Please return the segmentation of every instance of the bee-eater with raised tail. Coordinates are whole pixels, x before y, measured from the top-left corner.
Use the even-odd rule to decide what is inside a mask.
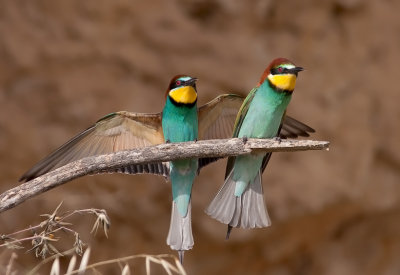
[[[294,135],[308,136],[307,132],[314,132],[313,129],[297,121],[290,119],[288,123],[282,125],[285,120],[285,112],[294,90],[298,73],[304,69],[296,66],[286,58],[279,58],[272,61],[263,73],[257,86],[247,96],[238,113],[235,123],[233,137],[248,138],[269,138],[278,137],[281,132],[291,132],[295,128]],[[228,158],[224,184],[206,210],[206,213],[223,223],[228,224],[227,239],[232,227],[253,228],[270,226],[270,220],[264,204],[261,176],[271,156],[271,153],[258,153]],[[293,137],[292,132],[285,136]]]

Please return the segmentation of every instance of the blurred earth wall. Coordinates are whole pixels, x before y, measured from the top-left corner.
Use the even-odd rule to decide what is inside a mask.
[[[218,0],[196,1],[160,1],[95,0],[43,1],[14,0],[0,2],[0,192],[17,185],[20,175],[50,152],[104,115],[114,111],[156,112],[161,111],[168,82],[173,75],[183,73],[198,77],[199,104],[205,103],[221,93],[233,92],[245,95],[257,83],[262,72],[272,59],[280,56],[288,58],[307,69],[299,77],[288,113],[315,128],[318,132],[311,138],[331,141],[330,152],[275,153],[263,177],[265,196],[272,223],[268,229],[235,230],[228,242],[224,240],[226,227],[205,215],[204,210],[222,184],[225,171],[225,160],[204,169],[195,182],[193,193],[193,231],[195,239],[194,249],[186,254],[185,265],[188,274],[400,274],[400,95],[399,91],[400,37],[400,2],[393,0],[374,1],[370,0],[238,1]],[[51,213],[62,200],[62,209],[105,208],[113,222],[108,240],[100,231],[94,236],[89,234],[94,219],[83,216],[74,220],[75,228],[84,235],[84,239],[92,248],[91,262],[141,253],[155,254],[172,253],[165,243],[169,225],[171,192],[169,184],[159,177],[149,175],[131,176],[114,174],[81,178],[32,199],[15,208],[0,214],[0,234],[10,233],[40,222],[40,214]],[[19,249],[17,262],[19,270],[28,270],[38,262],[31,253]],[[9,251],[0,250],[0,267],[7,264]]]

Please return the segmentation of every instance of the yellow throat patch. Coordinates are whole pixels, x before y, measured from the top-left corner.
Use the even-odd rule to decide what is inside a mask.
[[[296,77],[294,74],[290,74],[276,75],[269,74],[268,77],[268,78],[273,85],[279,89],[283,90],[292,91],[294,90],[296,82]]]
[[[195,102],[197,98],[197,94],[195,90],[192,86],[185,86],[178,88],[174,89],[169,92],[169,95],[175,102],[185,104],[191,104]]]

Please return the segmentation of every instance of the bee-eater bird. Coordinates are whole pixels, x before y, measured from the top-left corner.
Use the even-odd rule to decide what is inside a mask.
[[[166,93],[166,102],[162,112],[154,114],[144,114],[122,111],[109,114],[99,120],[92,126],[80,133],[35,165],[21,177],[19,181],[28,181],[73,161],[86,157],[153,145],[169,142],[178,142],[191,141],[199,139],[210,139],[227,138],[232,135],[234,120],[243,100],[241,96],[231,95],[222,95],[197,109],[197,101],[196,78],[179,74],[171,80]],[[113,172],[132,174],[147,173],[162,175],[166,178],[170,178],[172,185],[172,210],[171,221],[167,240],[167,244],[174,250],[178,250],[182,262],[184,251],[192,248],[194,244],[191,227],[191,192],[193,181],[199,169],[216,159],[203,158],[173,161],[168,163],[162,163],[135,165],[120,167]]]
[[[244,101],[237,115],[233,133],[233,137],[245,138],[271,138],[281,136],[291,137],[299,135],[308,136],[308,132],[315,132],[312,128],[292,119],[285,118],[285,112],[291,98],[296,83],[297,75],[303,68],[295,66],[292,62],[284,58],[279,58],[272,61],[262,75],[258,84],[249,94]],[[251,228],[260,227],[266,227],[270,225],[270,220],[264,204],[261,176],[271,156],[271,153],[258,153],[228,158],[224,184],[206,210],[207,214],[223,223],[228,224],[227,239],[233,227]]]
[[[231,94],[222,95],[197,109],[197,100],[196,79],[188,76],[178,75],[171,80],[166,93],[166,103],[162,112],[153,114],[133,113],[124,111],[116,112],[106,115],[89,128],[74,137],[55,151],[35,165],[21,177],[19,181],[28,181],[76,160],[91,156],[110,153],[125,150],[170,142],[188,141],[199,139],[218,139],[231,137],[237,113],[243,102],[243,97]],[[200,169],[216,159],[203,158],[196,160],[190,159],[161,163],[143,164],[120,167],[112,172],[130,174],[149,173],[163,176],[170,179],[172,184],[172,211],[167,243],[173,249],[178,251],[182,262],[184,251],[192,248],[194,243],[191,228],[191,190],[194,178]],[[302,123],[287,116],[283,124],[282,131],[286,136],[295,137],[304,134]]]

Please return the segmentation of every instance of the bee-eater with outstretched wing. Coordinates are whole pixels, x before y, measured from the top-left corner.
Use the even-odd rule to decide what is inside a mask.
[[[180,142],[201,139],[227,138],[231,136],[236,115],[243,101],[242,97],[234,95],[222,95],[201,107],[197,109],[196,104],[197,100],[196,79],[188,76],[176,76],[171,81],[167,91],[165,106],[162,113],[150,114],[133,113],[122,111],[109,114],[99,120],[95,124],[73,138],[34,166],[21,177],[19,181],[28,181],[71,162],[86,157],[153,145],[169,142]],[[171,178],[173,199],[171,222],[167,242],[173,250],[178,250],[182,261],[183,251],[193,248],[193,240],[191,228],[191,213],[190,204],[191,190],[194,178],[200,168],[215,160],[206,158],[205,159],[185,160],[162,163],[145,164],[125,166],[109,172],[114,172],[130,174],[147,173],[162,175],[166,178]]]
[[[313,129],[293,119],[285,117],[285,112],[291,98],[295,85],[298,73],[304,69],[295,65],[290,61],[283,58],[274,59],[265,70],[258,84],[248,95],[242,105],[235,122],[233,137],[248,138],[272,138],[280,135],[280,131],[290,137],[298,135],[308,136],[307,132],[313,132]],[[207,208],[206,213],[223,223],[228,224],[227,239],[232,227],[252,228],[270,226],[270,220],[264,204],[261,176],[271,156],[271,153],[258,153],[228,158],[224,185]]]
[[[191,195],[192,185],[198,169],[198,159],[185,159],[170,162],[170,178],[172,186],[172,192],[173,198],[170,228],[166,243],[174,250],[178,250],[181,262],[183,258],[183,252],[192,248],[194,244],[191,227]],[[197,94],[195,85],[196,79],[186,76],[177,76],[171,80],[167,95],[166,103],[162,113],[162,124],[164,139],[168,142],[181,142],[197,140],[198,136]]]

